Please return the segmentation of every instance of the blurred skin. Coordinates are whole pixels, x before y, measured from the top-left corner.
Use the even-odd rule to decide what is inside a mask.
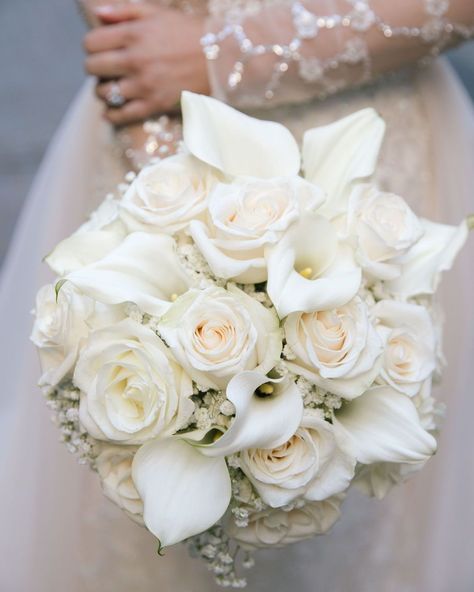
[[[96,89],[97,94],[104,102],[113,80],[119,81],[120,91],[127,102],[122,108],[106,108],[105,116],[112,124],[121,125],[145,119],[156,114],[175,110],[183,89],[209,95],[209,87],[206,61],[199,41],[204,31],[204,18],[183,13],[177,10],[141,2],[137,3],[97,7],[95,12],[103,25],[87,33],[84,40],[84,47],[88,55],[85,62],[86,71],[99,79]]]

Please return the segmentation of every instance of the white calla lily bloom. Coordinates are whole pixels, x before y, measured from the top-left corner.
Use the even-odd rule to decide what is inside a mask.
[[[183,136],[186,147],[194,156],[224,173],[233,176],[251,176],[262,178],[297,175],[300,169],[300,152],[296,141],[287,128],[276,122],[264,121],[248,116],[213,98],[186,91],[182,93],[181,104],[183,116]]]
[[[45,259],[45,261],[55,274],[61,277],[103,258],[120,244],[127,234],[126,228],[119,218],[118,201],[107,197],[98,208],[91,215],[88,221],[69,237],[61,241]]]
[[[452,266],[456,257],[466,241],[469,231],[468,224],[466,220],[458,226],[454,226],[435,223],[425,219],[420,219],[424,233],[421,239],[409,249],[407,253],[400,258],[401,268],[401,274],[395,279],[386,282],[387,290],[393,294],[406,298],[423,294],[433,294],[437,289],[441,279],[442,272],[449,270]]]
[[[266,249],[268,272],[267,291],[280,317],[283,318],[293,312],[308,312],[328,310],[344,305],[356,295],[361,283],[361,270],[355,262],[351,247],[339,241],[335,227],[325,218],[317,214],[308,214],[290,228],[276,245]]]
[[[135,232],[130,234],[114,249],[101,259],[91,264],[76,270],[67,275],[66,279],[76,286],[85,294],[101,302],[108,304],[118,304],[126,302],[133,302],[144,312],[158,316],[163,315],[171,305],[173,297],[187,291],[191,282],[185,272],[177,255],[175,241],[171,236],[139,232]]]
[[[295,433],[301,422],[303,411],[302,396],[296,384],[288,379],[271,379],[259,372],[253,371],[247,371],[236,375],[230,382],[226,390],[227,397],[233,404],[236,410],[235,418],[229,430],[211,445],[203,444],[200,448],[202,453],[209,456],[223,455],[227,456],[249,448],[274,448],[282,445]]]
[[[168,439],[151,441],[138,450],[133,462],[132,473],[134,482],[144,503],[144,520],[147,527],[160,541],[162,546],[169,546],[201,532],[215,524],[225,513],[231,498],[231,483],[224,457],[246,448],[257,447],[273,448],[282,444],[297,430],[302,418],[303,406],[301,394],[295,384],[285,379],[270,379],[259,372],[244,372],[234,377],[227,387],[227,397],[235,405],[236,415],[228,431],[210,445],[196,440],[194,434],[185,434]],[[257,390],[267,384],[267,389]]]
[[[385,130],[385,124],[382,118],[372,108],[366,108],[328,125],[308,130],[304,135],[302,152],[304,176],[307,180],[320,186],[327,193],[327,199],[321,210],[323,214],[331,219],[345,213],[353,183],[363,179],[368,180],[374,173]]]
[[[389,386],[372,387],[361,396],[346,404],[336,412],[333,420],[340,437],[345,438],[348,449],[352,451],[359,463],[368,464],[381,462],[400,463],[418,463],[427,460],[435,453],[437,446],[436,439],[427,431],[423,427],[413,401],[407,396],[398,392]]]

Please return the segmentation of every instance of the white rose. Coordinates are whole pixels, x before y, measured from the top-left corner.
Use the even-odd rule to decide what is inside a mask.
[[[325,420],[321,412],[307,410],[297,431],[287,442],[272,450],[260,449],[251,449],[243,451],[240,456],[241,467],[265,503],[275,508],[285,506],[299,497],[312,501],[321,501],[346,490],[354,476],[355,458],[341,448],[331,424]]]
[[[333,310],[313,313],[292,313],[286,320],[284,326],[286,341],[297,358],[287,362],[288,367],[294,372],[303,376],[315,384],[333,393],[348,399],[352,399],[360,395],[372,384],[379,372],[383,345],[369,318],[367,306],[358,296],[347,304]]]
[[[66,376],[71,372],[76,361],[81,341],[85,339],[89,333],[88,320],[94,312],[94,301],[83,295],[71,283],[65,283],[56,295],[55,286],[49,284],[42,287],[37,294],[35,311],[36,317],[32,332],[31,339],[38,349],[43,374],[39,382],[40,386],[55,386]]]
[[[78,228],[77,233],[91,232],[100,230],[107,231],[115,231],[124,235],[125,237],[126,231],[119,215],[120,209],[119,202],[110,195],[109,194],[99,206],[98,208],[91,213],[88,220]]]
[[[340,504],[342,500],[342,496],[337,496],[320,502],[307,502],[302,508],[295,508],[288,511],[280,509],[268,509],[250,516],[248,527],[237,527],[233,521],[227,527],[227,532],[245,548],[253,548],[280,547],[326,533],[340,517]]]
[[[143,524],[143,503],[137,491],[132,479],[132,462],[137,448],[126,446],[106,446],[97,457],[96,461],[96,465],[104,493],[108,498],[127,513],[132,519],[140,524]]]
[[[372,312],[373,317],[377,322],[377,330],[385,345],[382,367],[380,373],[380,381],[409,396],[414,396],[419,392],[423,382],[434,372],[436,365],[436,336],[431,318],[425,307],[419,305],[389,300],[382,300],[373,307]]]
[[[199,217],[206,207],[208,195],[217,180],[217,172],[209,166],[188,154],[178,154],[144,168],[133,182],[121,201],[121,216],[130,232],[139,230],[151,232],[160,232],[172,234],[184,229],[192,219]]]
[[[362,468],[354,481],[354,486],[360,491],[366,495],[379,499],[383,499],[394,487],[407,481],[412,475],[425,467],[427,461],[423,461],[418,463],[398,463],[382,462],[360,467]]]
[[[439,429],[444,418],[446,408],[445,404],[435,399],[431,394],[432,386],[432,380],[431,377],[424,381],[419,391],[412,399],[412,400],[416,407],[421,424],[425,430],[433,432]]]
[[[190,224],[190,234],[216,276],[228,279],[232,278],[242,283],[256,283],[264,281],[267,277],[264,256],[264,246],[276,243],[287,228],[304,212],[316,209],[323,201],[322,190],[298,177],[291,178],[275,178],[270,180],[247,178],[240,179],[231,184],[218,184],[210,196],[209,201],[207,223],[195,221]]]
[[[78,359],[74,375],[74,383],[81,389],[80,420],[86,430],[95,438],[133,444],[140,444],[151,438],[170,435],[184,426],[194,410],[194,406],[190,399],[192,392],[191,382],[158,336],[148,328],[130,319],[126,319],[117,324],[92,332]]]
[[[390,280],[398,277],[402,271],[399,257],[405,254],[423,235],[423,229],[420,222],[403,198],[394,194],[382,192],[372,185],[360,185],[355,188],[350,196],[348,214],[348,235],[355,235],[357,243],[356,259],[368,276],[373,279]]]
[[[280,356],[282,345],[281,332],[276,314],[234,286],[227,289],[212,287],[202,290],[193,289],[178,298],[161,320],[159,327],[159,332],[177,359],[198,384],[215,388],[224,388],[232,377],[245,370],[256,370],[264,375],[274,367]]]

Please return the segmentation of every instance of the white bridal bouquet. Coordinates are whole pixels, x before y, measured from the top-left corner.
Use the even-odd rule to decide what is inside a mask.
[[[453,227],[418,218],[401,196],[381,191],[371,180],[384,133],[384,121],[371,109],[365,109],[332,124],[305,132],[301,152],[289,131],[280,124],[251,118],[211,98],[184,92],[182,99],[184,141],[178,153],[128,176],[115,197],[110,195],[83,225],[45,259],[59,279],[39,289],[32,340],[38,348],[42,366],[41,384],[69,449],[98,472],[106,496],[158,538],[159,550],[184,540],[206,562],[222,586],[243,587],[246,581],[236,574],[236,558],[249,568],[251,549],[282,546],[327,532],[339,518],[341,502],[352,485],[380,499],[394,485],[422,468],[435,451],[440,407],[432,397],[431,384],[441,367],[440,324],[433,300],[441,272],[450,268],[468,233],[468,223]]]

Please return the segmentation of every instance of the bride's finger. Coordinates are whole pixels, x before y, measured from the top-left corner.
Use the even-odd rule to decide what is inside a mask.
[[[134,29],[127,23],[106,26],[91,30],[85,36],[83,42],[83,47],[87,53],[94,53],[124,48],[135,39]]]
[[[117,87],[122,97],[127,101],[134,99],[143,98],[143,92],[141,92],[141,88],[138,82],[132,78],[123,78],[118,81],[112,82],[103,82],[96,85],[95,91],[97,96],[102,100],[106,102]]]
[[[102,78],[112,78],[124,76],[130,74],[133,70],[133,61],[131,60],[130,53],[126,50],[115,50],[98,53],[88,56],[85,61],[85,69],[90,74]]]
[[[129,2],[121,4],[102,6],[97,7],[94,11],[104,24],[117,23],[123,21],[139,19],[156,13],[162,8],[151,3],[143,2]]]
[[[147,102],[143,100],[137,99],[138,100],[133,100],[127,103],[121,108],[113,108],[109,109],[105,112],[105,116],[108,121],[115,125],[121,125],[143,120],[150,116],[152,114],[149,106]]]

